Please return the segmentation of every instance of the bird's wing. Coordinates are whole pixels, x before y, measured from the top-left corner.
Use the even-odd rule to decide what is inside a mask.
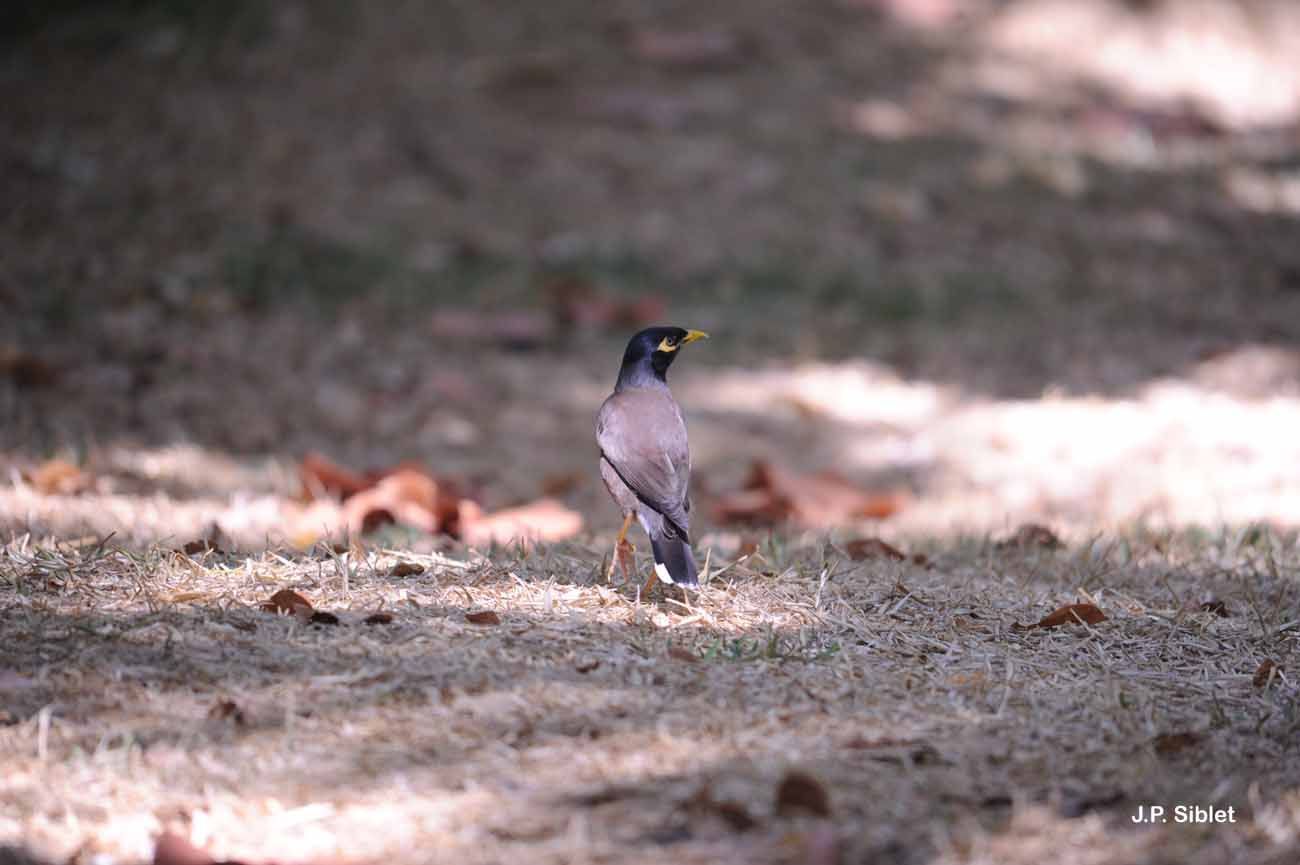
[[[613,395],[602,405],[597,424],[597,440],[603,455],[627,485],[641,501],[663,515],[686,537],[689,533],[689,506],[687,502],[690,462],[685,425],[677,406],[667,394],[624,391]]]

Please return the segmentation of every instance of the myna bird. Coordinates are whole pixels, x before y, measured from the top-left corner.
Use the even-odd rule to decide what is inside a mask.
[[[708,336],[704,332],[673,327],[652,327],[636,333],[626,347],[614,392],[602,404],[597,421],[597,439],[601,452],[600,471],[608,491],[623,511],[624,519],[613,553],[617,560],[633,517],[637,518],[649,537],[656,566],[644,590],[647,594],[656,581],[686,587],[698,587],[698,573],[689,538],[690,508],[688,493],[691,466],[687,433],[682,414],[667,385],[666,373],[682,346]]]

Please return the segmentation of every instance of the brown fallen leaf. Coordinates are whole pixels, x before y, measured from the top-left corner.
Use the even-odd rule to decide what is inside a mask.
[[[230,720],[234,725],[242,727],[246,724],[246,718],[242,710],[237,703],[228,699],[222,699],[217,702],[208,713],[208,718],[217,721]]]
[[[891,737],[869,738],[857,736],[844,743],[843,747],[850,749],[869,751],[873,752],[872,759],[904,766],[930,764],[943,762],[939,751],[927,742],[917,739],[903,739]]]
[[[562,86],[572,73],[570,59],[556,51],[543,49],[512,54],[488,65],[477,76],[480,85],[493,91],[502,96],[510,95],[510,91],[543,91]],[[484,253],[473,240],[465,240],[474,258],[481,257]]]
[[[566,333],[577,327],[635,329],[663,319],[666,305],[662,297],[654,295],[643,295],[633,299],[611,296],[596,284],[580,276],[570,275],[554,279],[544,287],[543,291],[549,298],[557,329]]]
[[[829,817],[831,811],[828,793],[822,784],[808,773],[796,770],[788,771],[778,786],[776,797],[776,814],[786,817],[806,813],[821,817]]]
[[[153,860],[153,865],[215,865],[215,859],[192,844],[186,839],[176,834],[168,832],[160,836],[156,844]]]
[[[311,501],[326,498],[343,502],[343,514],[351,532],[362,533],[386,522],[398,521],[432,532],[455,532],[461,496],[456,484],[448,479],[436,477],[421,464],[408,461],[383,469],[362,474],[338,465],[313,452],[302,459],[300,466],[304,500]]]
[[[399,578],[420,575],[424,573],[426,569],[422,565],[406,562],[400,562],[391,567],[386,573],[386,576]]]
[[[28,483],[38,492],[44,495],[76,495],[90,490],[95,480],[91,475],[67,460],[51,459],[25,475]]]
[[[197,556],[207,553],[213,553],[219,555],[225,554],[222,548],[222,541],[226,539],[218,523],[211,522],[205,532],[203,537],[187,543],[182,548],[182,552],[190,556]]]
[[[871,558],[886,558],[901,562],[907,558],[905,554],[893,546],[878,538],[868,538],[851,540],[845,543],[845,550],[853,561],[859,561]]]
[[[741,803],[730,800],[722,800],[715,798],[710,787],[705,785],[683,803],[687,811],[693,814],[708,813],[718,817],[736,832],[744,832],[756,827],[758,822]]]
[[[575,671],[583,674],[591,672],[598,668],[602,662],[599,659],[593,658],[578,662],[575,666]]]
[[[894,493],[874,493],[865,491],[835,472],[826,471],[813,474],[804,474],[785,469],[763,460],[753,462],[743,490],[717,497],[713,505],[716,520],[723,523],[734,522],[769,525],[789,521],[811,528],[826,528],[862,519],[884,519],[902,508],[902,498]]]
[[[1059,608],[1046,616],[1036,623],[1028,625],[1016,625],[1018,629],[1051,628],[1080,623],[1095,624],[1103,621],[1107,618],[1099,608],[1089,603],[1076,603]]]
[[[461,510],[461,539],[472,547],[493,543],[505,544],[517,539],[536,541],[556,541],[572,537],[581,531],[583,524],[582,515],[555,499],[543,498],[532,503],[487,514],[475,514],[473,510]]]
[[[1189,732],[1158,734],[1151,742],[1156,753],[1165,756],[1181,752],[1200,743],[1203,738],[1200,734]]]
[[[1200,604],[1200,610],[1204,612],[1208,612],[1220,617],[1231,617],[1224,601],[1217,599],[1211,599]]]
[[[467,621],[473,624],[483,626],[493,626],[502,624],[499,616],[495,611],[489,610],[466,612],[465,617]]]
[[[206,538],[200,539],[188,542],[182,547],[182,552],[190,556],[198,556],[209,552],[220,555],[223,551]]]
[[[367,488],[372,483],[366,477],[337,464],[320,454],[312,452],[304,456],[299,465],[299,474],[302,486],[302,495],[304,502],[323,497],[327,497],[344,500]]]
[[[321,611],[313,611],[308,621],[310,624],[323,625],[336,625],[340,624],[340,620],[337,615],[329,612]]]
[[[1051,550],[1062,549],[1064,545],[1052,530],[1042,525],[1033,523],[1027,523],[1022,525],[1011,535],[997,542],[994,547],[999,550],[1012,549],[1027,549],[1037,547]]]
[[[1259,665],[1253,677],[1252,682],[1255,688],[1262,688],[1266,687],[1277,673],[1281,672],[1282,668],[1270,659],[1265,659]]]
[[[743,489],[715,497],[711,502],[714,520],[721,524],[734,524],[738,523],[761,526],[770,526],[789,521],[793,513],[790,503],[775,496],[769,489]]]
[[[390,624],[395,620],[391,613],[384,611],[380,611],[371,614],[364,619],[363,623],[369,625],[385,625]]]
[[[273,594],[270,599],[260,605],[262,610],[270,613],[295,615],[303,618],[309,618],[315,610],[309,601],[298,593],[288,589],[282,589]]]
[[[759,541],[755,538],[748,536],[744,536],[741,540],[737,552],[737,557],[742,559],[758,552],[759,548]]]
[[[428,533],[435,533],[440,529],[439,512],[439,489],[437,480],[423,470],[410,467],[402,467],[385,476],[373,485],[347,498],[343,505],[343,514],[350,532],[357,534],[364,534],[390,522],[398,522]]]
[[[20,388],[31,389],[51,386],[57,382],[58,372],[50,363],[15,346],[0,346],[0,377],[8,378]]]

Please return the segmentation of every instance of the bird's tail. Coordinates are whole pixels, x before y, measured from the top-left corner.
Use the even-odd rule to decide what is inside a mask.
[[[657,537],[651,536],[651,544],[656,574],[662,582],[689,588],[698,588],[698,573],[691,546],[679,537]]]

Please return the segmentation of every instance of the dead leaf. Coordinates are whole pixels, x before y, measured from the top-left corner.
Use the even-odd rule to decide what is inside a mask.
[[[562,86],[570,72],[570,61],[554,52],[534,51],[530,53],[516,54],[491,66],[482,73],[483,85],[498,92],[546,90]]]
[[[887,737],[868,739],[860,735],[844,743],[845,748],[872,752],[871,759],[881,762],[894,764],[902,766],[948,764],[936,748],[924,740]]]
[[[458,538],[460,534],[464,500],[458,484],[450,479],[436,477],[420,464],[408,461],[383,469],[361,474],[339,466],[316,454],[309,454],[300,465],[304,497],[311,502],[308,512],[301,514],[296,521],[302,531],[290,532],[298,546],[308,546],[316,541],[321,525],[336,526],[340,523],[354,536],[362,535],[390,522],[398,522],[429,533],[444,533]],[[342,501],[341,508],[332,501]]]
[[[321,611],[314,611],[308,620],[310,624],[323,625],[336,625],[340,624],[340,620],[337,615],[329,612]]]
[[[1262,688],[1266,687],[1274,676],[1275,672],[1280,673],[1282,668],[1270,659],[1266,659],[1261,662],[1254,675],[1252,681],[1255,688]]]
[[[436,533],[440,528],[440,505],[438,481],[422,469],[406,466],[394,470],[379,480],[374,485],[351,496],[344,502],[343,513],[349,530],[356,534],[364,534],[389,522],[398,522],[428,533]]]
[[[675,645],[670,645],[667,650],[667,655],[672,659],[688,663],[697,663],[700,659],[695,653]]]
[[[401,562],[393,566],[387,571],[386,576],[399,578],[420,575],[424,573],[426,569],[421,565],[408,562]]]
[[[245,726],[246,718],[241,708],[233,700],[223,699],[217,702],[208,713],[208,719],[220,721],[229,720],[237,726]]]
[[[371,484],[367,478],[335,463],[322,455],[314,452],[304,456],[299,465],[299,473],[302,486],[302,495],[305,502],[325,497],[345,500],[366,488]]]
[[[1061,549],[1064,545],[1052,530],[1040,524],[1027,523],[1020,526],[1012,535],[997,542],[994,547],[999,550],[1012,549],[1027,549],[1036,547],[1052,550]]]
[[[926,555],[920,553],[916,553],[911,556],[912,563],[918,566],[929,568],[930,564],[929,560]]]
[[[7,345],[0,348],[0,377],[9,378],[17,387],[25,389],[47,387],[57,383],[58,371],[46,361],[15,346]]]
[[[820,782],[805,772],[794,770],[788,772],[778,786],[776,797],[776,814],[786,817],[806,813],[829,818],[831,809],[828,793]]]
[[[1029,625],[1016,625],[1021,629],[1041,628],[1045,629],[1059,627],[1065,625],[1084,623],[1091,625],[1107,620],[1105,614],[1095,605],[1088,603],[1077,603],[1062,607],[1054,611],[1036,623]]]
[[[729,800],[720,800],[715,798],[710,787],[706,785],[702,787],[684,803],[686,810],[693,814],[710,813],[720,818],[734,831],[744,832],[756,827],[758,822],[741,803]]]
[[[371,614],[364,619],[363,623],[369,625],[384,625],[391,624],[394,620],[393,616],[390,612],[380,611]]]
[[[269,600],[261,604],[261,610],[279,615],[284,614],[294,615],[305,619],[310,617],[315,610],[309,601],[298,593],[288,589],[282,589],[273,594]]]
[[[493,626],[502,624],[499,616],[495,611],[489,610],[466,612],[465,617],[467,621],[473,624],[483,626]]]
[[[845,549],[852,560],[859,561],[871,558],[886,558],[901,562],[907,558],[905,554],[893,546],[878,538],[855,539],[845,543]]]
[[[528,504],[483,515],[462,511],[461,540],[472,546],[480,546],[495,542],[501,544],[517,539],[540,541],[556,541],[572,537],[582,530],[583,516],[555,499],[544,498]]]
[[[1216,599],[1211,599],[1200,604],[1200,611],[1211,613],[1219,617],[1231,617],[1228,611],[1226,605],[1222,600]]]
[[[1192,747],[1200,743],[1203,737],[1199,734],[1190,732],[1177,732],[1158,735],[1152,739],[1152,744],[1156,753],[1165,756],[1177,753]]]
[[[567,333],[576,327],[632,330],[663,319],[666,305],[662,297],[655,295],[644,295],[631,299],[611,295],[592,282],[580,276],[570,275],[555,279],[545,286],[543,291],[549,298],[557,329]]]
[[[185,544],[181,551],[190,556],[202,555],[209,552],[219,555],[223,555],[224,551],[221,546],[221,542],[224,538],[224,534],[217,523],[213,522],[209,526],[203,537]]]
[[[737,522],[768,525],[791,521],[810,528],[825,528],[863,519],[883,519],[896,513],[902,506],[901,496],[891,493],[873,493],[865,491],[835,472],[804,474],[785,469],[759,459],[753,463],[744,489],[717,498],[713,505],[717,522]]]
[[[215,865],[215,859],[192,844],[187,840],[176,834],[168,832],[160,836],[156,844],[153,860],[153,865]]]
[[[601,663],[600,659],[593,658],[576,663],[575,668],[576,672],[584,674],[593,671],[599,667]]]
[[[44,495],[75,495],[88,491],[93,485],[93,477],[69,461],[60,459],[53,459],[47,461],[26,475],[27,480],[36,491]]]
[[[733,524],[738,523],[765,526],[776,525],[790,520],[792,516],[792,509],[789,502],[778,498],[768,489],[744,489],[718,496],[711,503],[715,522],[723,524]]]
[[[744,558],[752,555],[758,552],[759,548],[759,541],[752,537],[746,536],[741,538],[737,553],[737,558]]]

